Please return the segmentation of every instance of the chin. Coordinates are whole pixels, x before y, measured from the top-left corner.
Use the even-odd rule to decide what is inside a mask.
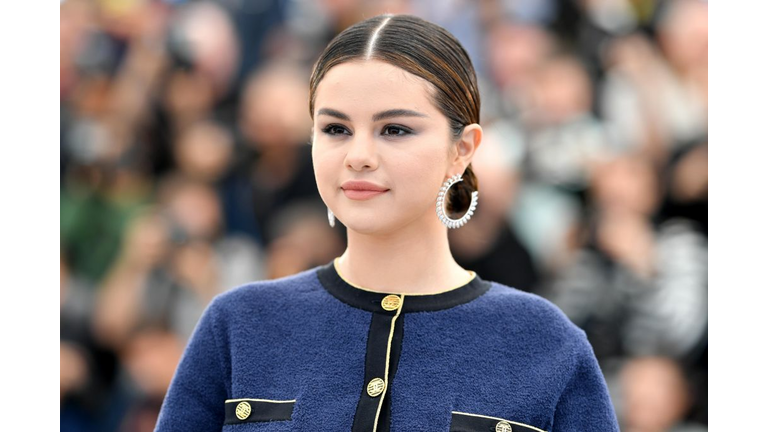
[[[417,228],[416,232],[425,233],[431,230],[428,222],[421,218],[417,217],[411,219],[384,214],[370,215],[357,214],[352,217],[347,216],[342,223],[350,230],[363,235],[373,235],[384,236],[403,231],[415,232],[412,229]],[[427,215],[431,218],[433,216]]]
[[[358,214],[351,217],[348,214],[343,220],[339,218],[339,221],[348,229],[360,234],[369,235],[378,235],[390,233],[396,230],[397,226],[392,224],[388,217],[382,216]]]
[[[381,223],[381,221],[371,220],[354,220],[347,223],[342,222],[347,229],[353,231],[357,233],[369,235],[378,234],[392,230],[387,230]]]

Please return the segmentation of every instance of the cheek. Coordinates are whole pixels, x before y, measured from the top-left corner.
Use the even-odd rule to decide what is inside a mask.
[[[443,180],[444,170],[443,163],[444,161],[436,159],[434,153],[430,153],[420,157],[415,157],[407,159],[397,165],[393,172],[398,177],[397,182],[402,198],[411,205],[420,207],[429,206],[433,206]]]
[[[313,144],[312,153],[313,168],[318,189],[324,200],[327,198],[327,194],[331,192],[334,186],[336,180],[335,176],[337,172],[335,159],[333,153],[326,150],[321,149],[317,143]]]

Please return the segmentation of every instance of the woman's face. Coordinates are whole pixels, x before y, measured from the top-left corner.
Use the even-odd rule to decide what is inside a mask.
[[[433,105],[429,91],[431,85],[421,78],[384,62],[372,60],[343,63],[330,69],[316,89],[312,153],[316,179],[321,197],[341,222],[354,231],[369,234],[387,234],[411,225],[440,224],[434,210],[436,197],[442,183],[451,175],[462,173],[466,164],[456,156],[457,151],[452,142],[448,119]]]

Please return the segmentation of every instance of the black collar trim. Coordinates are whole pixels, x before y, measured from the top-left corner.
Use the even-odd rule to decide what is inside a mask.
[[[478,274],[473,279],[464,285],[443,293],[424,295],[405,295],[402,312],[415,312],[436,311],[446,309],[467,303],[479,297],[491,288],[491,283],[481,279]],[[317,275],[323,287],[336,298],[351,306],[369,311],[394,315],[396,311],[383,311],[381,304],[382,299],[391,293],[382,293],[364,290],[351,285],[338,274],[333,262],[318,268]]]

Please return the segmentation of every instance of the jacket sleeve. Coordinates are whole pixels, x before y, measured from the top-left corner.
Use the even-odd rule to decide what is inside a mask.
[[[154,432],[187,431],[220,431],[224,422],[225,402],[227,395],[228,369],[224,360],[226,352],[220,340],[222,333],[217,332],[216,299],[206,309],[196,327],[182,356],[163,402]]]
[[[579,330],[579,336],[576,341],[573,356],[575,365],[572,370],[572,374],[561,395],[556,407],[553,421],[552,432],[590,431],[609,432],[619,432],[618,422],[608,391],[607,386],[592,349],[583,332]]]

